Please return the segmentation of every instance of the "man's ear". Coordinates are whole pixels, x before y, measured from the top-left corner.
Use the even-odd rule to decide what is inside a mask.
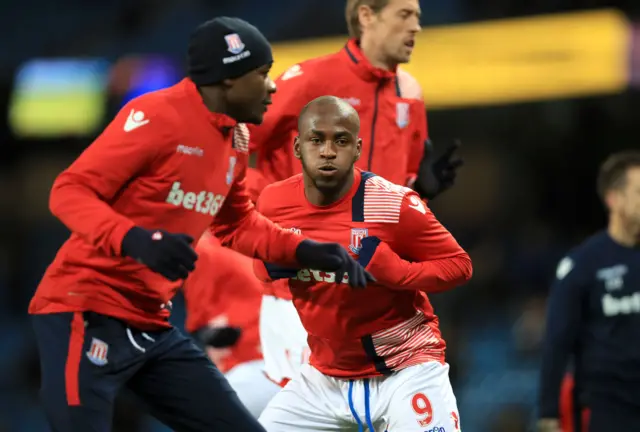
[[[296,136],[294,139],[294,146],[293,144],[294,151],[294,155],[297,159],[301,159],[300,142],[299,136]]]
[[[606,206],[609,211],[611,211],[619,206],[619,200],[620,199],[618,190],[610,190],[605,193],[604,200]]]
[[[362,5],[358,7],[358,15],[360,26],[361,28],[365,28],[371,24],[375,18],[375,14],[371,7],[366,5]]]
[[[361,156],[362,140],[363,139],[359,138],[358,139],[356,143],[356,156],[355,161],[359,160],[360,156]]]

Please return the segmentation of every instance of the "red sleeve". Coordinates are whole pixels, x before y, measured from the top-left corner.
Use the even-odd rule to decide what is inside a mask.
[[[186,318],[185,328],[190,332],[194,332],[207,325],[210,320],[223,314],[225,305],[222,298],[221,291],[214,282],[217,275],[216,270],[220,271],[214,257],[214,253],[212,250],[217,239],[210,236],[204,236],[198,243],[195,249],[199,257],[194,271],[190,273],[188,278],[185,282],[183,288],[187,315]]]
[[[108,255],[120,255],[122,240],[126,232],[135,225],[128,217],[113,210],[112,204],[124,187],[142,169],[150,165],[161,147],[171,141],[171,136],[162,129],[163,122],[146,109],[134,101],[121,110],[100,136],[78,157],[72,165],[58,176],[52,187],[49,204],[51,212],[58,218],[73,232]],[[134,128],[124,126],[133,124]]]
[[[428,138],[427,115],[423,100],[416,100],[412,105],[411,109],[413,113],[412,117],[415,118],[410,144],[407,171],[407,176],[406,185],[412,187],[416,179],[420,164],[424,154],[425,142]]]
[[[290,267],[282,266],[255,259],[253,261],[253,272],[256,278],[262,282],[262,291],[264,295],[274,296],[279,298],[292,300],[292,296],[289,287],[289,279],[296,277],[299,269],[295,266]],[[261,213],[269,217],[272,209],[271,205],[274,201],[274,196],[282,193],[282,191],[274,191],[272,187],[267,187],[265,192],[262,193],[256,203],[257,210]],[[271,192],[276,192],[274,195]],[[301,234],[296,235],[301,236]]]
[[[261,192],[268,184],[268,183],[263,174],[254,168],[248,168],[246,174],[246,183],[252,202],[256,203]]]
[[[220,245],[218,240],[214,237],[205,235],[198,243],[195,249],[199,256],[195,270],[191,272],[183,287],[186,304],[187,317],[185,326],[188,331],[194,332],[211,324],[237,326],[242,327],[247,315],[258,314],[259,307],[254,307],[262,293],[261,284],[253,277],[252,260]]]
[[[264,261],[257,259],[253,259],[253,266],[254,274],[257,279],[264,283],[269,283],[273,281],[265,265]],[[256,208],[259,213],[264,214],[266,210],[265,204],[265,200],[262,194],[259,195],[255,202]]]
[[[251,128],[251,141],[250,145],[251,151],[257,151],[277,148],[290,142],[288,139],[292,132],[297,129],[297,118],[302,108],[312,99],[310,89],[310,72],[303,69],[303,65],[295,65],[286,71],[275,81],[277,90],[272,99],[272,103],[264,117],[262,124],[257,127]]]
[[[297,265],[295,252],[302,238],[291,232],[284,230],[258,212],[253,204],[245,183],[246,161],[243,170],[232,186],[222,208],[214,221],[212,228],[213,234],[221,240],[222,244],[248,256],[283,265]]]
[[[454,238],[437,220],[430,210],[415,193],[409,193],[403,201],[399,223],[396,227],[394,238],[389,244],[380,243],[367,268],[380,282],[393,288],[418,290],[429,293],[444,291],[464,283],[469,280],[472,274],[472,265],[468,254],[462,249]]]

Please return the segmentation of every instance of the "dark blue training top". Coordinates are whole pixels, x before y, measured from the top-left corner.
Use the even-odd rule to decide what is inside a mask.
[[[540,418],[557,418],[561,382],[570,362],[574,363],[576,383],[588,406],[590,397],[605,397],[612,401],[636,405],[640,411],[640,248],[625,247],[613,241],[606,231],[595,234],[575,249],[559,263],[549,299],[547,317],[547,325],[541,375]]]

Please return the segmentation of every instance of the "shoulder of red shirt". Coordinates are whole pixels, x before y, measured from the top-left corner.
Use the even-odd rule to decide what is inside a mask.
[[[268,214],[270,208],[276,207],[281,205],[285,199],[294,200],[297,198],[297,194],[294,195],[294,193],[303,181],[302,174],[298,174],[281,181],[278,181],[268,185],[263,189],[258,199],[257,206],[258,210],[265,215]]]
[[[408,72],[404,70],[400,67],[398,67],[397,72],[398,81],[400,89],[400,92],[405,98],[410,99],[423,100],[423,93],[422,88],[420,84],[416,78]]]

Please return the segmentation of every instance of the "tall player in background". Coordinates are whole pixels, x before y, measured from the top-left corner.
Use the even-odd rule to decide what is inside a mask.
[[[259,210],[280,225],[317,240],[341,242],[378,281],[361,291],[346,287],[341,276],[304,266],[294,269],[256,262],[256,271],[265,280],[289,277],[283,288],[289,290],[308,338],[311,359],[269,404],[259,419],[269,432],[370,430],[374,431],[459,431],[460,427],[457,406],[448,377],[448,366],[445,362],[445,344],[427,294],[449,290],[471,278],[472,268],[470,258],[412,189],[396,185],[372,173],[355,169],[354,164],[361,157],[362,141],[358,138],[359,120],[356,111],[341,98],[326,96],[311,101],[299,115],[299,136],[295,139],[294,154],[302,163],[303,173],[266,187],[257,204]],[[284,333],[298,324],[283,317],[272,317]]]
[[[245,254],[290,264],[316,265],[349,273],[350,284],[366,285],[364,269],[338,244],[319,244],[284,231],[255,211],[245,187],[248,135],[243,122],[260,123],[275,89],[268,75],[272,60],[270,44],[256,28],[241,20],[227,17],[207,21],[192,34],[188,51],[189,77],[172,87],[135,98],[120,111],[101,135],[55,180],[50,197],[51,211],[73,232],[46,271],[29,306],[39,350],[42,375],[41,396],[48,421],[55,432],[81,431],[106,432],[111,430],[113,402],[123,387],[139,395],[155,416],[176,431],[197,432],[217,430],[260,431],[264,430],[248,413],[220,373],[199,349],[169,323],[172,298],[193,267],[197,257],[191,245],[208,229],[224,244]]]
[[[195,249],[199,256],[195,269],[190,275],[183,288],[187,311],[186,329],[196,337],[209,357],[224,374],[231,386],[236,392],[240,400],[254,417],[257,419],[269,401],[281,388],[264,376],[264,363],[260,345],[259,328],[259,313],[263,292],[261,283],[254,275],[251,259],[232,250],[221,246],[219,240],[207,233],[200,240]]]
[[[640,429],[640,151],[629,151],[611,155],[601,167],[598,179],[598,192],[609,213],[608,229],[595,234],[568,254],[558,265],[555,281],[550,291],[540,388],[540,418],[537,429],[541,432],[560,432],[559,403],[562,381],[571,360],[574,366],[574,389],[575,431],[635,431]],[[582,409],[588,410],[587,424],[580,428]]]
[[[282,180],[301,172],[301,166],[295,156],[292,143],[297,131],[297,119],[302,107],[314,98],[325,95],[333,95],[348,101],[359,114],[361,123],[360,135],[363,140],[362,154],[355,166],[372,171],[394,183],[413,187],[423,198],[431,199],[452,185],[461,160],[454,156],[456,145],[434,152],[428,137],[426,113],[421,89],[415,78],[397,66],[410,61],[420,26],[420,8],[418,0],[348,0],[346,6],[346,18],[350,39],[342,50],[334,54],[306,61],[290,68],[277,80],[278,92],[273,99],[273,104],[261,125],[253,130],[251,143],[256,169],[249,170],[247,177],[255,199],[265,185]],[[287,291],[275,292],[267,285],[261,315],[261,333],[267,373],[271,379],[282,384],[295,375],[299,367],[307,358],[307,350],[299,351],[307,336],[299,324],[283,332],[277,322],[278,317],[288,317],[289,322],[295,322],[297,315]]]

